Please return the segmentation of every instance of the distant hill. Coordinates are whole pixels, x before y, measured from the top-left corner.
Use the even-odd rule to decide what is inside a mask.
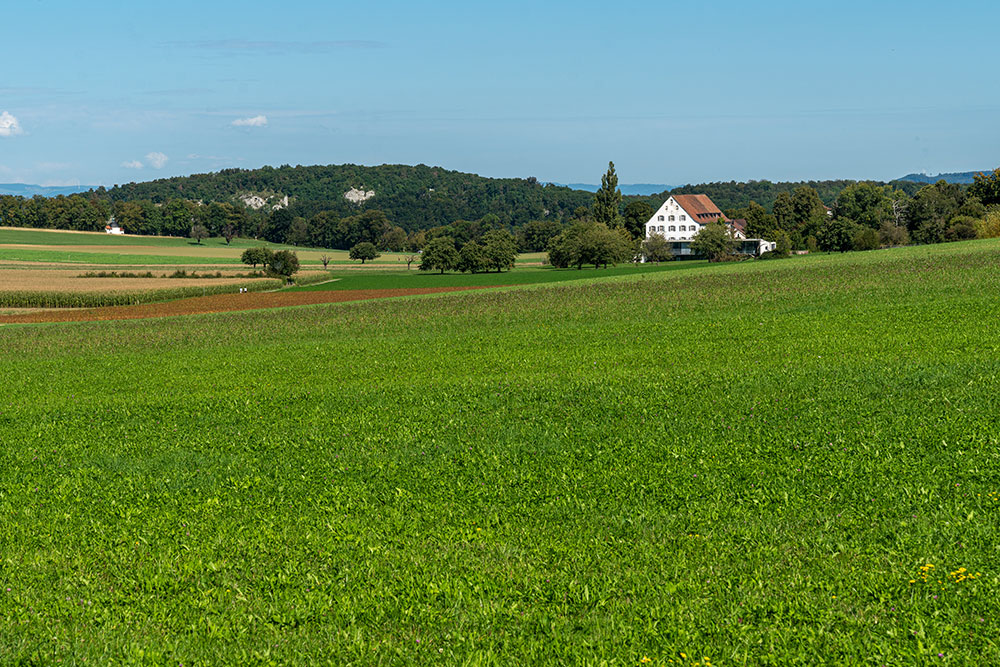
[[[549,184],[545,186],[534,177],[498,179],[423,165],[390,165],[370,166],[346,165],[264,167],[257,169],[226,169],[218,172],[119,185],[95,193],[115,201],[148,200],[157,203],[179,198],[205,202],[243,203],[254,208],[267,207],[287,197],[290,213],[308,218],[323,210],[344,218],[372,208],[384,211],[390,220],[408,231],[449,224],[457,220],[476,220],[490,214],[496,215],[504,225],[520,225],[532,220],[568,217],[576,207],[592,205],[592,193]]]
[[[619,185],[619,189],[624,196],[647,196],[673,189],[675,186],[663,184],[626,184]],[[593,193],[597,191],[600,186],[595,184],[572,183],[563,185],[572,189],[585,191]],[[564,184],[553,183],[553,185],[562,185]]]
[[[0,184],[0,195],[14,195],[28,197],[39,195],[49,197],[61,195],[67,195],[89,191],[95,187],[89,185],[73,186],[42,186],[30,184],[14,183],[12,184]]]
[[[898,180],[929,184],[933,184],[940,180],[944,180],[949,183],[969,184],[974,182],[974,176],[979,173],[989,173],[993,170],[981,170],[983,171],[960,172],[944,173],[935,175],[912,173],[907,175]]]

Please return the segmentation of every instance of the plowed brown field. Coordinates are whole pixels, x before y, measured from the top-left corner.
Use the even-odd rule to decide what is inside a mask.
[[[138,319],[172,316],[248,310],[366,300],[391,297],[483,289],[477,286],[456,287],[364,290],[227,294],[183,299],[159,303],[86,309],[64,309],[5,315],[0,314],[0,324]]]

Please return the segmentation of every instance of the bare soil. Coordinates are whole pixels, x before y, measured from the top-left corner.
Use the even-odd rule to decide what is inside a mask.
[[[281,307],[367,300],[391,297],[483,289],[479,286],[455,287],[363,290],[299,292],[275,292],[211,295],[151,304],[83,309],[62,309],[13,314],[0,314],[0,324],[135,319],[262,309]]]

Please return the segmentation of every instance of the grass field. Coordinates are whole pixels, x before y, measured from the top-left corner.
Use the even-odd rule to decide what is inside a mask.
[[[347,251],[306,248],[270,243],[260,240],[235,238],[230,245],[221,238],[209,238],[199,244],[189,239],[176,237],[122,236],[99,233],[8,228],[0,227],[0,261],[8,261],[131,266],[190,265],[239,265],[242,252],[249,247],[265,246],[274,249],[287,249],[295,251],[304,265],[320,265],[322,256],[326,255],[334,265],[361,265],[350,260]],[[365,266],[376,265],[388,268],[406,268],[405,255],[401,253],[384,253],[381,257]],[[531,262],[540,261],[536,256],[528,255],[518,261]]]
[[[682,270],[691,270],[708,267],[705,261],[690,261],[659,264],[634,265],[630,264],[598,270],[588,267],[582,270],[570,269],[561,270],[548,267],[522,267],[512,271],[466,274],[411,271],[407,272],[391,271],[330,271],[331,282],[292,288],[290,291],[354,290],[359,289],[392,289],[422,287],[492,286],[509,286],[585,280],[601,277],[632,276]]]
[[[1000,430],[1000,243],[981,242],[667,271],[569,283],[353,304],[159,320],[0,327],[0,664],[554,664],[661,665],[1000,664]]]

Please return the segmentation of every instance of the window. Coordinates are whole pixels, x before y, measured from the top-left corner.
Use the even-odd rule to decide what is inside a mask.
[[[662,221],[664,220],[664,216],[663,215],[659,215],[658,217],[658,221]]]
[[[680,215],[680,220],[686,220],[686,216],[684,215]]]
[[[670,215],[669,217],[669,221],[673,221],[675,220],[675,216],[674,215]]]
[[[672,231],[670,232],[676,231],[676,227],[674,225],[670,225],[668,231]]]
[[[664,226],[660,226],[659,225],[658,230],[660,233],[664,232]]]

